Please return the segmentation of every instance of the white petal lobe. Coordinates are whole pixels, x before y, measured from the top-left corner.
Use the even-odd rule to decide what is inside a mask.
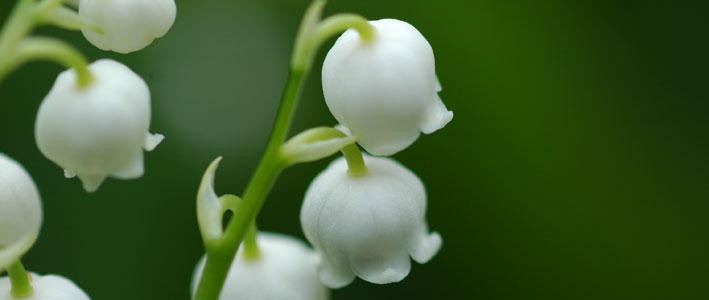
[[[152,151],[164,140],[165,136],[161,134],[155,134],[147,133],[146,136],[145,145],[144,143],[143,149],[148,152]]]

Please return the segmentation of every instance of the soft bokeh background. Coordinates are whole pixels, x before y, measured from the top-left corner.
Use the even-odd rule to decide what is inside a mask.
[[[405,0],[338,0],[328,4],[327,13],[356,12],[373,19],[389,17],[405,20],[419,28],[433,46],[445,102],[456,116],[447,128],[426,137],[395,157],[423,178],[429,192],[429,224],[444,236],[444,249],[428,264],[415,266],[403,283],[381,286],[358,282],[334,292],[334,299],[709,299],[709,203],[709,96],[706,9],[678,2],[617,1]],[[225,156],[216,181],[219,193],[241,193],[263,150],[284,81],[293,38],[307,0],[178,0],[178,19],[170,32],[145,50],[125,56],[94,49],[79,33],[44,28],[37,32],[71,40],[92,59],[111,57],[126,63],[147,80],[153,93],[153,130],[168,136],[155,152],[147,154],[145,178],[131,181],[107,180],[96,194],[85,194],[77,180],[63,179],[61,170],[39,154],[32,137],[36,109],[61,67],[48,63],[30,63],[0,84],[0,149],[25,165],[41,188],[46,216],[40,240],[25,259],[27,267],[41,273],[59,273],[72,278],[95,299],[187,299],[192,266],[203,252],[195,221],[194,200],[201,173],[215,156]],[[328,163],[324,161],[288,169],[276,185],[258,220],[262,229],[302,236],[297,214],[308,182]],[[293,129],[335,124],[324,105],[318,77],[324,49],[310,78]],[[13,1],[1,1],[0,18],[5,19]]]

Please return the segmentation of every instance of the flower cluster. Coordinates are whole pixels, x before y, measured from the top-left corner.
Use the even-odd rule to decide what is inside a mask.
[[[242,199],[234,195],[217,196],[214,190],[214,175],[220,159],[215,160],[204,174],[197,198],[197,217],[207,253],[197,265],[193,277],[193,292],[195,299],[301,299],[324,300],[329,298],[328,288],[343,288],[357,277],[377,285],[402,281],[410,272],[412,259],[419,263],[426,263],[441,250],[442,238],[437,232],[430,232],[426,219],[427,197],[423,182],[410,170],[388,157],[409,147],[424,133],[429,134],[446,126],[454,117],[437,94],[442,90],[435,71],[434,51],[421,33],[409,23],[392,19],[369,21],[353,14],[341,14],[320,21],[324,0],[315,0],[304,17],[296,42],[291,74],[273,132],[263,158]],[[44,52],[72,68],[60,73],[39,107],[35,124],[35,139],[41,153],[64,170],[65,177],[79,177],[86,192],[95,192],[106,178],[132,179],[144,174],[144,151],[151,151],[164,139],[163,135],[150,133],[151,95],[147,83],[126,65],[110,59],[100,59],[91,63],[61,41],[28,38],[17,51]],[[41,200],[36,185],[22,165],[0,153],[0,271],[8,270],[8,278],[0,278],[0,300],[19,298],[31,299],[88,300],[88,296],[71,281],[61,276],[28,274],[19,260],[31,247],[38,237],[42,220]],[[88,41],[100,49],[126,53],[143,49],[168,31],[173,24],[177,12],[174,0],[78,0],[69,2],[78,12],[63,6],[64,1],[27,2],[19,7],[43,22],[81,31]],[[324,158],[339,151],[343,153],[313,180],[306,192],[300,214],[301,228],[314,249],[291,237],[256,230],[255,217],[279,173],[288,166]],[[326,56],[322,70],[322,83],[325,103],[341,128],[315,127],[286,140],[299,92],[317,50],[324,40],[349,27],[337,40]],[[235,214],[225,227],[223,218],[227,210]],[[370,154],[361,154],[360,146]],[[30,27],[18,31],[29,32]]]
[[[416,175],[390,158],[364,156],[365,172],[348,172],[348,165],[343,157],[335,161],[314,179],[307,191],[301,212],[301,221],[306,237],[322,255],[319,271],[321,280],[330,287],[336,288],[346,286],[357,276],[369,282],[381,284],[397,282],[406,277],[410,270],[410,256],[419,263],[424,263],[431,259],[441,247],[442,241],[439,233],[429,233],[425,220],[426,196],[424,185]],[[331,112],[348,133],[356,137],[363,148],[374,155],[390,155],[409,147],[419,136],[420,132],[430,133],[443,127],[452,119],[453,113],[448,111],[437,94],[441,89],[435,73],[433,51],[424,37],[410,24],[399,20],[385,19],[368,22],[374,29],[374,36],[365,41],[353,28],[341,35],[327,55],[322,69],[322,83],[326,102]]]
[[[35,137],[40,153],[64,169],[65,177],[79,176],[87,193],[95,191],[107,176],[125,179],[140,177],[144,172],[143,151],[151,151],[163,139],[162,135],[149,133],[150,115],[150,92],[144,80],[126,66],[114,60],[102,59],[90,64],[77,50],[58,39],[26,37],[33,27],[45,23],[82,31],[88,40],[99,48],[124,53],[140,50],[165,34],[172,25],[176,12],[174,0],[82,0],[66,2],[79,8],[77,12],[63,5],[64,1],[20,1],[0,35],[0,78],[12,68],[31,58],[48,58],[72,67],[60,74],[39,108],[35,125]],[[4,154],[0,154],[0,272],[7,271],[8,276],[0,278],[0,299],[73,300],[90,300],[88,296],[70,280],[58,275],[39,275],[25,271],[19,260],[32,246],[38,237],[43,217],[39,191],[33,180],[21,165]]]
[[[144,80],[126,66],[114,60],[101,59],[86,67],[91,80],[83,87],[77,70],[71,68],[59,74],[52,88],[40,105],[35,126],[35,136],[39,150],[49,159],[64,169],[66,178],[77,176],[82,182],[86,192],[95,192],[106,177],[129,179],[140,177],[144,174],[143,151],[151,151],[163,140],[164,135],[148,133],[150,121],[150,91]],[[139,50],[150,44],[155,38],[163,36],[173,24],[176,14],[175,0],[79,0],[78,13],[84,23],[92,25],[82,27],[82,32],[91,43],[102,49],[125,53]]]
[[[312,282],[315,275],[326,287],[339,288],[348,285],[357,277],[376,284],[399,282],[410,273],[412,259],[420,263],[428,262],[440,249],[443,240],[437,232],[430,232],[426,219],[427,198],[424,184],[415,174],[388,156],[408,148],[422,133],[431,133],[444,127],[454,116],[437,96],[441,88],[436,75],[433,52],[425,38],[411,25],[402,21],[390,19],[374,21],[332,17],[318,24],[320,1],[316,1],[305,17],[300,32],[314,35],[331,30],[323,26],[353,21],[357,27],[342,34],[328,53],[323,65],[322,82],[326,104],[340,125],[338,130],[326,127],[316,127],[300,133],[281,145],[278,160],[287,165],[311,161],[342,151],[345,156],[334,161],[313,180],[306,192],[300,214],[300,220],[305,236],[315,249],[315,254],[305,254],[302,246],[296,252],[292,242],[285,242],[284,238],[262,233],[258,239],[263,256],[249,260],[243,248],[239,250],[228,274],[220,300],[238,296],[247,299],[322,299],[321,286]],[[242,232],[249,223],[240,219],[253,220],[258,201],[249,200],[249,187],[243,200],[233,195],[217,196],[213,189],[214,174],[219,158],[207,168],[198,195],[197,214],[208,255],[198,265],[194,278],[195,285],[200,281],[196,294],[207,293],[201,274],[213,260],[218,262],[224,243],[232,243],[232,223],[224,229],[221,216],[228,209],[239,215]],[[308,45],[312,40],[300,38],[296,41],[295,68],[309,66]],[[266,168],[277,167],[279,163],[270,164],[267,150],[264,160]],[[355,142],[374,156],[362,154]],[[255,184],[271,184],[254,179]],[[282,259],[288,252],[291,259]],[[257,281],[253,278],[270,278]]]

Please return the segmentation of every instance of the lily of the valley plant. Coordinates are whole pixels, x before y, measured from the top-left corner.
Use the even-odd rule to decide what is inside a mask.
[[[265,152],[242,196],[215,193],[214,180],[221,156],[210,164],[197,191],[197,218],[206,253],[195,268],[191,293],[196,300],[259,299],[329,299],[329,288],[342,288],[357,278],[376,284],[399,282],[409,274],[412,260],[426,264],[441,249],[442,236],[430,230],[426,219],[427,197],[423,182],[410,170],[387,156],[405,150],[421,136],[443,128],[454,117],[437,94],[442,90],[436,72],[432,47],[418,30],[404,21],[389,19],[370,21],[358,15],[346,13],[321,18],[325,0],[315,0],[306,11],[296,38],[286,86]],[[68,178],[77,176],[86,192],[95,192],[106,178],[129,179],[141,177],[144,172],[143,152],[153,150],[165,136],[150,133],[151,96],[148,84],[130,68],[114,60],[100,59],[91,64],[79,50],[57,38],[31,36],[32,29],[45,24],[82,32],[89,42],[103,50],[127,53],[141,50],[169,31],[178,12],[173,0],[19,0],[0,33],[0,80],[27,61],[51,60],[69,68],[60,74],[39,107],[35,124],[35,139],[40,152]],[[0,278],[0,300],[14,299],[90,300],[78,286],[62,276],[29,274],[19,260],[37,240],[43,218],[39,190],[23,166],[5,154],[0,154],[0,272],[6,271],[9,276]],[[300,215],[303,233],[313,248],[297,238],[257,230],[255,219],[280,173],[291,165],[323,159],[339,152],[343,154],[318,175],[306,190]],[[323,43],[342,32],[326,57],[321,71],[324,101],[339,126],[311,128],[290,137],[289,129],[304,81],[312,69],[315,55]],[[234,215],[225,226],[223,217],[228,211]],[[361,145],[370,155],[360,152]]]

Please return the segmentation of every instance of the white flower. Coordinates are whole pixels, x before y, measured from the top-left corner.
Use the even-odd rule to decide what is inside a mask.
[[[144,173],[143,160],[143,150],[150,151],[163,139],[163,135],[153,135],[148,132],[150,120],[150,92],[142,78],[120,63],[112,60],[103,59],[90,64],[89,69],[93,76],[93,80],[88,87],[78,88],[76,72],[72,69],[62,72],[57,78],[51,90],[40,105],[35,126],[35,136],[39,150],[48,158],[64,169],[67,177],[79,176],[86,191],[91,192],[95,191],[107,176],[123,179],[139,178]]]
[[[383,284],[400,281],[408,275],[411,266],[409,256],[419,263],[424,263],[431,259],[440,249],[442,241],[438,233],[428,233],[428,227],[425,221],[426,199],[425,188],[417,176],[390,158],[363,156],[369,171],[366,175],[354,177],[347,173],[348,168],[344,158],[337,159],[312,182],[306,193],[300,217],[302,226],[307,238],[321,254],[322,260],[319,269],[320,279],[328,286],[334,288],[342,287],[352,282],[356,276],[373,283]]]
[[[246,259],[243,254],[243,247],[241,247],[231,267],[219,299],[224,300],[236,299],[245,300],[324,300],[329,298],[329,290],[318,280],[316,272],[317,255],[300,240],[285,235],[265,232],[259,232],[257,237],[260,253],[256,259]],[[205,262],[204,256],[197,265],[192,283],[192,289],[194,294],[201,275]]]
[[[34,243],[39,234],[42,221],[42,208],[39,193],[35,184],[29,175],[22,166],[10,158],[0,153],[0,273],[9,265],[25,253]]]
[[[359,138],[359,144],[370,153],[377,155],[390,155],[405,149],[417,139],[421,132],[428,134],[444,127],[453,118],[453,113],[447,109],[437,94],[441,89],[436,76],[433,51],[426,39],[411,25],[402,21],[389,19],[368,22],[376,29],[372,40],[364,41],[354,29],[350,29],[340,36],[328,53],[323,65],[322,76],[322,84],[326,102],[331,112],[337,120]]]
[[[87,40],[97,47],[103,50],[110,50],[121,53],[128,53],[142,49],[150,44],[154,39],[164,36],[173,24],[176,16],[176,6],[174,0],[79,0],[79,15],[102,30],[102,32],[97,32],[87,28],[82,31]]]
[[[31,296],[21,299],[26,300],[90,300],[89,296],[81,289],[70,280],[64,277],[57,275],[45,275],[43,276],[32,273],[31,274],[32,279],[31,284],[34,290],[33,294]],[[11,285],[10,281],[8,277],[2,277],[0,280],[0,300],[18,300],[10,295]]]

